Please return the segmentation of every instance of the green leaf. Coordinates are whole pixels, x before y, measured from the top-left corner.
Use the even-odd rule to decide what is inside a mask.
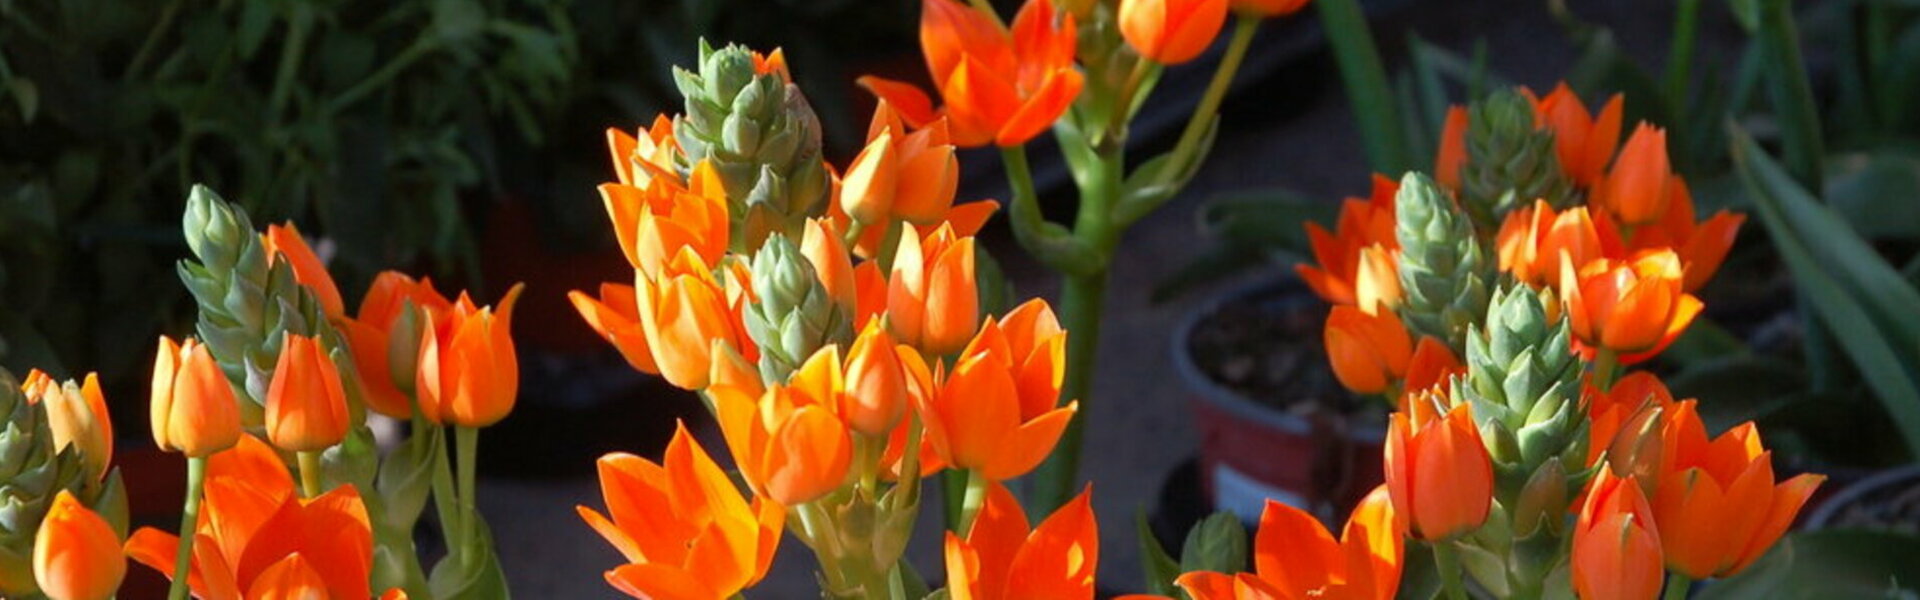
[[[1714,362],[1731,355],[1744,355],[1752,352],[1744,342],[1716,322],[1706,318],[1698,318],[1660,355],[1661,360],[1685,369],[1709,362]]]
[[[1853,361],[1900,428],[1911,452],[1920,455],[1920,376],[1913,371],[1920,360],[1920,333],[1920,314],[1911,309],[1920,305],[1920,295],[1830,210],[1812,198],[1744,132],[1734,130],[1733,156],[1761,217],[1801,289]]]
[[[1151,529],[1146,512],[1143,508],[1136,512],[1136,526],[1138,540],[1141,548],[1142,566],[1145,588],[1151,593],[1175,597],[1184,597],[1184,593],[1180,591],[1174,583],[1181,574],[1180,565],[1169,556]]]
[[[1920,537],[1897,533],[1841,530],[1824,530],[1788,535],[1766,555],[1740,573],[1707,586],[1696,598],[1700,600],[1759,598],[1787,599],[1864,598],[1911,598],[1916,585],[1920,583]]]
[[[1841,171],[1830,176],[1824,196],[1830,206],[1840,213],[1853,228],[1866,238],[1877,240],[1894,238],[1906,240],[1920,240],[1920,159],[1906,153],[1876,152],[1872,153],[1847,155],[1830,162],[1839,166]]]
[[[1245,526],[1233,512],[1221,511],[1208,516],[1190,530],[1182,550],[1180,567],[1182,572],[1209,571],[1230,574],[1244,571],[1249,563],[1248,543]]]
[[[459,553],[451,553],[434,566],[428,582],[433,598],[445,600],[503,600],[510,597],[507,582],[499,562],[490,530],[478,512],[470,509],[464,509],[462,520],[476,523],[477,535],[468,551],[477,553],[476,562],[464,563]]]
[[[39,103],[39,90],[33,81],[22,77],[17,77],[7,81],[7,86],[20,108],[23,121],[30,124],[34,121]]]
[[[1738,423],[1760,419],[1806,397],[1798,393],[1807,387],[1807,378],[1798,364],[1771,356],[1734,355],[1697,363],[1665,380],[1675,399],[1697,398],[1699,410],[1710,431],[1721,431]]]

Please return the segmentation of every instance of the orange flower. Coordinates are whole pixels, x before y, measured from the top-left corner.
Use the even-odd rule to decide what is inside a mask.
[[[681,152],[675,137],[672,118],[665,114],[658,114],[649,128],[638,130],[637,135],[629,134],[615,128],[608,128],[607,136],[613,164],[619,184],[642,188],[647,188],[654,177],[679,178],[674,168]]]
[[[1639,440],[1619,440],[1621,432],[1648,407],[1671,410],[1675,402],[1669,390],[1654,374],[1643,371],[1635,371],[1622,377],[1604,394],[1590,383],[1584,386],[1583,393],[1591,423],[1588,466],[1592,466],[1608,454],[1611,447],[1617,443],[1637,444]],[[1658,463],[1652,475],[1657,479]]]
[[[1826,477],[1816,474],[1802,474],[1776,484],[1769,451],[1765,449],[1752,422],[1740,424],[1709,442],[1704,425],[1693,410],[1672,412],[1665,424],[1673,441],[1667,450],[1674,458],[1653,494],[1653,513],[1659,526],[1666,567],[1696,579],[1723,577],[1738,573],[1766,552],[1795,520],[1796,514]]]
[[[1022,305],[999,320],[990,317],[931,396],[923,399],[920,412],[927,428],[927,438],[945,462],[956,468],[980,470],[986,478],[997,481],[1017,477],[1034,468],[1051,450],[1078,406],[1075,402],[1056,408],[1065,371],[1065,331],[1060,328],[1050,308],[1038,298]]]
[[[1074,65],[1077,36],[1072,16],[1057,14],[1049,0],[1028,0],[1017,15],[1010,31],[994,16],[953,0],[922,0],[921,41],[932,78],[947,103],[944,111],[954,145],[965,147],[988,145],[1019,146],[1048,129],[1078,95],[1085,81]],[[866,75],[859,83],[899,108],[904,119],[917,126],[925,126],[936,118],[930,101],[922,91],[908,84]]]
[[[1180,64],[1194,59],[1210,46],[1225,22],[1228,0],[1121,0],[1119,8],[1120,31],[1125,41],[1143,57],[1165,65]]]
[[[912,232],[902,232],[888,284],[887,319],[891,330],[898,341],[933,355],[947,355],[964,346],[979,320],[975,264],[974,237],[956,237],[950,226],[943,225],[923,240]]]
[[[1683,179],[1675,176],[1667,187],[1670,194],[1666,213],[1659,221],[1634,229],[1628,251],[1642,251],[1670,248],[1679,255],[1685,274],[1684,289],[1689,292],[1698,291],[1709,280],[1723,262],[1735,240],[1746,217],[1723,209],[1704,222],[1694,223],[1695,211],[1689,188]]]
[[[719,339],[744,354],[751,352],[752,347],[744,329],[739,324],[728,290],[724,289],[710,270],[691,249],[682,249],[673,261],[667,263],[656,278],[641,277],[636,292],[636,307],[646,342],[661,375],[674,385],[683,389],[698,390],[707,387],[710,375],[712,342]]]
[[[1576,270],[1567,256],[1562,254],[1559,291],[1564,297],[1577,350],[1590,361],[1600,348],[1618,352],[1621,364],[1632,364],[1652,357],[1678,337],[1704,307],[1699,299],[1683,291],[1683,275],[1678,257],[1670,249],[1641,254],[1629,261],[1595,260]]]
[[[1630,480],[1617,477],[1602,468],[1580,509],[1573,535],[1571,565],[1573,586],[1581,598],[1589,600],[1631,600],[1656,598],[1662,586],[1661,547],[1662,533],[1655,528],[1652,511],[1639,487]]]
[[[61,489],[45,515],[34,538],[32,557],[33,579],[47,597],[62,600],[105,600],[114,596],[126,571],[126,560],[121,553],[119,536],[105,519],[79,502],[69,490]]]
[[[346,399],[338,371],[316,338],[287,333],[268,389],[265,420],[269,439],[279,448],[295,452],[318,451],[339,443],[345,439],[350,423]]]
[[[1456,374],[1465,374],[1465,368],[1449,347],[1442,341],[1437,338],[1423,335],[1415,346],[1408,364],[1404,382],[1402,386],[1404,390],[1423,390],[1444,383]]]
[[[1465,134],[1469,123],[1467,110],[1463,106],[1453,105],[1447,111],[1435,160],[1435,179],[1444,188],[1457,192],[1461,186],[1461,171],[1467,161],[1467,153],[1465,143]]]
[[[56,452],[72,447],[80,454],[90,475],[97,481],[105,476],[112,462],[114,443],[113,426],[96,374],[89,372],[78,386],[71,381],[60,383],[39,369],[32,369],[21,386],[28,402],[45,405]]]
[[[234,600],[264,597],[304,597],[293,592],[319,590],[324,598],[369,598],[373,547],[370,523],[359,493],[353,485],[343,485],[309,500],[295,496],[290,477],[272,449],[253,436],[244,436],[234,449],[216,454],[209,461],[204,499],[196,528],[189,584],[196,597],[212,600]],[[141,528],[126,542],[128,557],[171,577],[178,537],[152,528]]]
[[[452,302],[435,290],[430,278],[414,279],[400,272],[388,270],[378,274],[360,303],[357,318],[339,320],[353,354],[367,406],[378,413],[402,420],[410,419],[413,409],[409,394],[415,384],[417,352],[421,329],[427,325],[416,320],[407,322],[413,329],[406,331],[396,331],[403,313],[417,314],[420,309],[435,315],[452,309]]]
[[[463,292],[449,312],[431,315],[433,326],[432,335],[421,335],[416,388],[422,412],[435,423],[449,423],[464,427],[487,427],[504,418],[513,408],[518,392],[519,375],[516,350],[510,335],[513,308],[525,284],[515,284],[499,302],[497,314],[492,307],[480,308]]]
[[[1314,516],[1291,506],[1271,499],[1267,499],[1255,541],[1254,572],[1229,575],[1212,572],[1192,572],[1181,576],[1177,582],[1196,600],[1225,600],[1265,598],[1359,600],[1386,600],[1394,597],[1400,579],[1405,539],[1398,529],[1388,489],[1380,485],[1364,499],[1352,512],[1338,542]]]
[[[569,292],[568,297],[577,311],[590,327],[615,347],[634,369],[647,373],[659,374],[640,321],[634,286],[602,282],[598,298],[577,290]]]
[[[1407,375],[1413,347],[1410,337],[1398,316],[1388,311],[1374,316],[1351,306],[1333,306],[1326,323],[1323,338],[1328,358],[1339,381],[1350,390],[1363,394],[1381,394]]]
[[[1098,531],[1095,516],[1090,505],[1090,486],[1033,529],[1019,503],[1006,488],[996,483],[990,485],[987,495],[964,539],[949,531],[946,536],[945,555],[949,592],[954,600],[996,600],[1010,598],[1091,599],[1099,554]]]
[[[1624,146],[1611,169],[1597,187],[1592,203],[1605,209],[1624,225],[1636,227],[1657,222],[1666,214],[1670,193],[1667,187],[1674,178],[1668,160],[1665,131],[1660,128],[1642,123],[1636,129]]]
[[[241,433],[237,401],[229,382],[205,346],[190,337],[183,346],[162,335],[155,362],[150,405],[151,428],[157,446],[164,451],[179,451],[190,457],[203,457],[233,446]]]
[[[868,134],[868,144],[846,170],[838,196],[838,206],[860,223],[884,228],[888,220],[897,219],[919,224],[935,223],[944,217],[952,205],[958,182],[959,169],[945,120],[938,120],[921,129],[908,133],[895,109],[882,97],[875,112]]]
[[[1532,102],[1538,125],[1551,130],[1554,134],[1556,154],[1564,172],[1580,187],[1590,187],[1597,183],[1614,152],[1622,125],[1623,96],[1617,93],[1610,97],[1596,118],[1565,83],[1561,82],[1544,98],[1535,98],[1530,90],[1522,88],[1522,93]]]
[[[909,347],[896,344],[884,328],[875,321],[865,326],[853,343],[847,357],[845,369],[846,388],[839,402],[839,410],[853,430],[869,436],[886,437],[902,419],[910,402],[906,370],[903,361],[918,360],[918,353]]]
[[[851,436],[846,424],[835,414],[831,396],[821,397],[822,391],[838,388],[838,368],[803,367],[796,373],[792,388],[775,384],[757,397],[738,387],[716,386],[707,389],[717,421],[744,478],[757,494],[785,507],[809,502],[837,489],[845,482],[851,463]],[[837,347],[830,346],[814,356],[821,360],[838,363]],[[813,381],[814,376],[830,378],[835,381]]]
[[[1582,266],[1596,259],[1621,257],[1623,253],[1617,238],[1604,218],[1596,223],[1585,206],[1577,206],[1564,211],[1556,211],[1543,200],[1536,200],[1533,206],[1520,208],[1509,213],[1496,238],[1500,270],[1511,274],[1519,281],[1535,286],[1548,285],[1557,277],[1561,252],[1567,253],[1575,266]]]
[[[663,264],[676,256],[682,248],[692,248],[706,266],[712,267],[729,248],[729,219],[726,193],[717,171],[705,160],[695,166],[690,176],[691,184],[683,185],[676,178],[654,177],[644,188],[618,183],[603,183],[599,187],[605,207],[621,248],[632,265],[648,277],[657,276]]]
[[[287,260],[298,283],[312,290],[321,305],[324,314],[330,318],[336,318],[344,315],[344,303],[336,285],[320,259],[307,244],[295,225],[290,221],[282,225],[269,225],[261,240],[270,266],[282,259]]]
[[[634,597],[680,600],[726,598],[757,582],[767,572],[781,535],[785,510],[777,504],[756,499],[750,504],[682,424],[677,427],[660,464],[624,452],[605,455],[596,462],[608,516],[584,506],[576,507],[583,520],[625,556],[627,563],[605,573],[609,584]]]
[[[1305,7],[1309,0],[1232,0],[1231,7],[1236,13],[1261,16],[1262,17],[1275,17],[1291,15]]]
[[[851,259],[839,234],[835,232],[829,219],[825,218],[808,219],[804,225],[800,248],[802,254],[814,268],[816,276],[830,297],[839,305],[850,312],[857,308],[857,296],[854,269]]]
[[[1444,416],[1422,418],[1419,410],[1411,419],[1407,413],[1395,413],[1391,419],[1385,454],[1386,477],[1395,511],[1407,518],[1412,536],[1429,541],[1447,540],[1477,529],[1486,518],[1491,504],[1493,476],[1490,456],[1485,448],[1467,405],[1454,405]]]
[[[1318,266],[1302,263],[1295,265],[1295,271],[1321,298],[1335,305],[1360,305],[1362,282],[1371,282],[1367,297],[1385,301],[1389,306],[1397,305],[1399,293],[1397,270],[1394,257],[1399,245],[1395,234],[1395,196],[1398,190],[1398,182],[1375,174],[1372,180],[1372,191],[1368,198],[1347,198],[1343,203],[1334,232],[1329,232],[1318,223],[1307,222],[1306,231]],[[1362,309],[1373,312],[1377,309],[1370,303]]]

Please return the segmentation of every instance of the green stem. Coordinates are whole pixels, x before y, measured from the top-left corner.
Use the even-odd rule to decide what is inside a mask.
[[[1775,108],[1780,121],[1783,144],[1783,159],[1789,171],[1809,190],[1818,195],[1823,188],[1821,166],[1824,155],[1819,113],[1811,88],[1799,43],[1790,0],[1761,0],[1759,31]]]
[[[964,527],[965,512],[964,508],[965,490],[968,479],[968,471],[948,468],[940,472],[946,529],[963,535],[966,531]]]
[[[1663,597],[1664,600],[1686,600],[1692,581],[1689,577],[1681,573],[1675,572],[1669,575]]]
[[[464,527],[461,522],[461,517],[456,508],[455,486],[450,463],[444,443],[439,443],[434,452],[434,472],[431,484],[436,513],[443,529],[442,536],[450,552],[459,552],[464,546]],[[414,435],[432,435],[444,439],[444,430],[428,423],[416,413]]]
[[[1596,359],[1593,365],[1592,380],[1593,385],[1602,392],[1609,391],[1616,379],[1619,366],[1617,352],[1607,349],[1600,349],[1597,354]]]
[[[316,451],[297,452],[297,457],[304,497],[309,499],[317,497],[324,491],[322,487],[320,453]]]
[[[1404,143],[1400,137],[1398,116],[1393,106],[1393,99],[1379,54],[1357,0],[1319,0],[1316,4],[1326,30],[1361,133],[1364,146],[1372,171],[1382,173],[1400,173],[1408,168]]]
[[[457,496],[463,515],[462,524],[464,529],[463,534],[468,544],[477,539],[479,523],[475,493],[477,462],[477,448],[479,429],[471,427],[455,426],[457,451],[458,487]]]
[[[957,533],[964,535],[970,531],[972,525],[983,505],[990,487],[991,482],[979,469],[970,469],[966,472],[966,483]]]
[[[1017,241],[1035,258],[1055,271],[1071,274],[1083,274],[1103,270],[1105,258],[1075,235],[1079,232],[1045,220],[1040,208],[1024,146],[1001,147],[1003,160],[1013,193],[1009,215],[1010,224]],[[1083,190],[1082,216],[1088,211],[1084,202],[1089,199]],[[1104,214],[1106,210],[1104,206],[1100,210]]]
[[[170,30],[179,13],[184,0],[172,0],[163,10],[160,16],[130,61],[122,77],[123,80],[131,80],[138,75],[153,54],[164,34]]]
[[[924,428],[917,414],[909,414],[910,421],[907,440],[896,485],[909,486],[903,493],[896,495],[892,509],[899,510],[918,505],[921,481],[920,475],[920,450]]]
[[[333,114],[339,112],[377,90],[414,62],[426,56],[437,47],[437,37],[432,35],[422,35],[399,54],[374,73],[351,88],[337,96],[328,105],[326,113]]]
[[[1438,542],[1432,545],[1437,570],[1442,582],[1442,587],[1445,596],[1451,600],[1464,600],[1468,597],[1466,593],[1462,577],[1462,570],[1457,553],[1451,542]]]
[[[188,596],[188,582],[190,577],[192,560],[192,548],[194,544],[207,464],[206,457],[188,457],[187,490],[181,523],[174,570],[168,596],[169,600],[185,600]]]
[[[1687,103],[1688,80],[1696,42],[1700,0],[1679,0],[1676,9],[1674,33],[1665,74],[1665,94],[1677,123]]]
[[[857,470],[860,489],[873,498],[878,498],[878,475],[881,467],[880,462],[883,458],[886,441],[863,434],[855,434],[853,438],[855,467]]]
[[[1168,170],[1162,172],[1158,179],[1163,182],[1170,181],[1176,171],[1184,171],[1184,165],[1191,157],[1214,120],[1234,77],[1244,60],[1260,20],[1257,16],[1239,15],[1236,19],[1228,47],[1208,86],[1185,126],[1168,162]]]
[[[290,19],[288,36],[284,39],[274,85],[270,94],[268,123],[277,123],[292,89],[292,85],[305,53],[306,41],[311,29],[311,17],[303,5],[296,4],[290,8],[294,11]]]
[[[1110,143],[1124,143],[1124,131],[1133,114],[1132,110],[1135,103],[1134,95],[1139,92],[1140,85],[1156,65],[1152,60],[1140,56],[1136,61],[1118,92],[1113,98],[1109,120],[1106,133],[1100,137]]]

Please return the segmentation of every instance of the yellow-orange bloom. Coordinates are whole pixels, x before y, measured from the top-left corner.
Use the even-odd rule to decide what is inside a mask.
[[[684,249],[654,279],[640,277],[636,287],[636,307],[646,342],[659,373],[672,384],[683,389],[698,390],[708,386],[712,362],[712,342],[721,340],[753,361],[754,348],[743,327],[739,325],[732,296],[691,249]],[[747,278],[736,277],[743,286]]]
[[[1232,0],[1231,7],[1236,13],[1254,15],[1271,18],[1290,15],[1304,8],[1310,0]]]
[[[644,187],[615,183],[601,183],[599,190],[620,246],[633,267],[649,277],[657,276],[663,264],[677,256],[682,248],[692,248],[708,268],[714,266],[729,247],[729,219],[726,193],[717,172],[707,160],[695,165],[686,186],[672,177],[655,177]]]
[[[1660,128],[1643,123],[1637,127],[1622,148],[1611,169],[1596,189],[1592,204],[1603,208],[1623,225],[1636,226],[1650,224],[1660,220],[1666,213],[1670,196],[1668,185],[1674,178],[1668,159],[1665,131]]]
[[[895,109],[882,97],[870,125],[867,145],[846,170],[838,196],[838,206],[859,223],[884,228],[891,218],[919,224],[937,223],[951,209],[958,182],[959,167],[945,120],[937,120],[918,130],[909,133]]]
[[[1465,135],[1469,122],[1468,114],[1465,107],[1454,105],[1447,110],[1439,145],[1436,154],[1434,170],[1436,182],[1448,190],[1459,191],[1461,186],[1461,170],[1465,165],[1467,158]]]
[[[1695,210],[1689,188],[1683,180],[1676,176],[1668,184],[1669,197],[1666,214],[1658,221],[1634,229],[1626,250],[1636,252],[1670,248],[1679,255],[1685,274],[1684,289],[1689,292],[1701,289],[1723,263],[1746,217],[1723,209],[1704,222],[1695,223]]]
[[[955,468],[979,470],[986,478],[997,481],[1017,477],[1033,469],[1051,451],[1078,405],[1074,402],[1056,408],[1065,371],[1065,330],[1060,328],[1050,308],[1040,299],[1027,302],[1001,319],[989,318],[932,395],[924,399],[920,412],[927,428],[927,438],[945,462]]]
[[[584,506],[576,507],[583,520],[624,556],[627,563],[605,573],[609,584],[637,598],[682,599],[726,598],[759,581],[769,568],[781,534],[785,510],[775,503],[743,498],[725,473],[681,424],[671,440],[660,464],[626,453],[605,454],[597,463],[607,515]]]
[[[236,397],[228,381],[206,347],[190,337],[184,345],[177,345],[172,339],[162,336],[155,362],[150,405],[151,428],[157,446],[162,450],[181,452],[190,457],[203,457],[233,446],[242,433]]]
[[[1334,306],[1328,316],[1323,335],[1326,352],[1335,374],[1343,386],[1357,393],[1366,394],[1382,393],[1407,375],[1414,344],[1398,316],[1390,312],[1373,315],[1351,306]]]
[[[1228,0],[1121,0],[1119,8],[1120,31],[1125,41],[1143,57],[1165,65],[1179,64],[1195,59],[1210,46],[1225,22]]]
[[[1399,188],[1396,181],[1375,174],[1372,180],[1372,189],[1369,198],[1350,197],[1344,200],[1334,231],[1330,232],[1317,223],[1309,222],[1305,226],[1317,266],[1306,263],[1297,264],[1294,269],[1305,283],[1327,302],[1338,305],[1359,305],[1368,312],[1376,312],[1378,302],[1384,301],[1388,306],[1397,305],[1400,293],[1394,254],[1399,247],[1395,233],[1395,197]],[[1372,301],[1362,304],[1361,287],[1368,287],[1367,297]]]
[[[112,423],[96,374],[89,372],[80,384],[69,381],[61,383],[38,369],[32,369],[21,384],[28,403],[40,403],[47,410],[49,428],[52,432],[56,452],[72,447],[79,453],[90,475],[96,480],[105,476],[112,462],[114,439]]]
[[[1085,81],[1074,64],[1077,40],[1073,17],[1057,13],[1049,0],[1028,0],[1016,16],[1010,31],[994,16],[953,0],[923,0],[920,38],[930,73],[946,102],[945,111],[953,144],[966,148],[985,145],[1018,146],[1047,130],[1078,95]],[[914,86],[867,75],[859,83],[899,108],[903,117],[915,126],[924,126],[936,119],[930,99]]]
[[[1496,238],[1500,270],[1511,274],[1519,281],[1535,286],[1547,286],[1558,278],[1561,253],[1567,253],[1576,267],[1601,258],[1616,258],[1623,255],[1617,237],[1609,228],[1602,234],[1607,222],[1603,219],[1596,223],[1585,206],[1572,207],[1565,211],[1556,211],[1543,200],[1536,200],[1533,206],[1520,208],[1509,213]]]
[[[453,303],[435,289],[430,278],[416,280],[405,274],[389,270],[378,274],[362,299],[356,318],[338,320],[352,351],[366,405],[375,412],[401,420],[411,418],[413,408],[409,395],[415,384],[419,342],[428,324],[416,319],[408,322],[413,329],[397,332],[402,314],[419,314],[420,309],[431,315],[450,311]]]
[[[513,308],[525,284],[514,284],[496,307],[477,307],[464,292],[448,312],[430,315],[433,322],[431,335],[421,335],[416,390],[422,412],[435,423],[448,423],[464,427],[487,427],[504,418],[512,409],[517,397],[519,378],[516,349],[510,335]]]
[[[266,232],[260,236],[270,265],[284,258],[293,271],[295,279],[299,284],[312,290],[320,304],[324,314],[330,318],[337,318],[344,315],[344,304],[338,288],[318,256],[308,245],[295,225],[290,221],[282,225],[269,225]]]
[[[905,414],[910,401],[906,368],[902,363],[910,357],[918,357],[918,352],[899,344],[876,322],[863,328],[849,350],[845,367],[845,389],[839,401],[839,411],[853,430],[869,436],[882,437],[889,435]]]
[[[1646,600],[1654,598],[1660,593],[1662,581],[1661,532],[1655,528],[1652,510],[1639,487],[1632,480],[1617,477],[1608,470],[1602,468],[1579,510],[1573,535],[1571,565],[1572,583],[1580,598],[1587,600]]]
[[[659,370],[652,355],[638,312],[635,288],[630,285],[602,282],[598,298],[577,290],[569,292],[568,297],[588,326],[614,346],[634,369],[647,373],[658,374]]]
[[[1644,253],[1628,261],[1594,260],[1576,270],[1570,259],[1562,254],[1559,290],[1564,299],[1577,350],[1590,360],[1600,348],[1617,352],[1622,364],[1631,364],[1651,358],[1678,337],[1704,307],[1700,300],[1684,291],[1682,269],[1677,255],[1669,249]]]
[[[71,492],[63,489],[59,491],[35,534],[32,558],[33,575],[43,594],[55,600],[105,600],[114,596],[126,571],[126,560],[121,551],[119,536],[105,519],[79,502]]]
[[[1826,477],[1816,474],[1802,474],[1776,484],[1769,451],[1763,447],[1758,431],[1751,422],[1743,423],[1709,441],[1703,424],[1693,410],[1671,412],[1665,424],[1672,442],[1666,451],[1674,456],[1670,467],[1662,476],[1653,495],[1653,513],[1658,525],[1667,568],[1696,579],[1728,576],[1741,571],[1766,552],[1792,524],[1799,510]]]
[[[957,237],[950,226],[943,225],[924,239],[910,231],[902,231],[888,283],[887,318],[890,329],[898,341],[933,355],[950,354],[964,346],[975,330],[979,315],[975,269],[974,237]]]
[[[1411,536],[1430,541],[1446,540],[1474,531],[1485,521],[1491,505],[1493,478],[1491,460],[1466,404],[1456,404],[1442,416],[1422,418],[1424,411],[1395,413],[1391,419],[1385,451],[1386,477],[1395,511],[1405,517]]]
[[[244,436],[236,448],[213,455],[209,462],[200,519],[195,527],[189,585],[195,597],[212,600],[234,600],[268,597],[305,597],[295,592],[319,591],[322,598],[371,598],[370,580],[373,548],[371,526],[362,500],[354,485],[343,485],[309,500],[295,496],[290,477],[271,448],[253,436]],[[178,537],[153,528],[142,528],[129,539],[124,550],[133,560],[172,577]]]
[[[1090,503],[1091,485],[1030,531],[1028,519],[1017,500],[1002,486],[994,482],[964,538],[948,531],[944,550],[949,592],[954,600],[996,600],[1018,598],[1040,598],[1065,600],[1093,598],[1095,573],[1099,556],[1098,527]]]
[[[338,371],[316,338],[287,333],[268,389],[265,421],[269,438],[276,447],[293,452],[318,451],[339,443],[345,439],[350,423],[346,398]]]
[[[831,368],[800,369],[793,386],[772,385],[757,397],[740,388],[725,386],[708,387],[716,418],[742,474],[756,494],[786,507],[812,501],[842,486],[851,467],[852,447],[849,428],[834,411],[831,396],[823,398],[818,394],[838,386],[837,347],[830,346],[814,356],[837,365]],[[828,377],[837,381],[807,381],[813,377]]]
[[[1582,100],[1562,81],[1545,98],[1535,98],[1530,90],[1522,88],[1522,93],[1532,101],[1537,124],[1553,132],[1557,157],[1565,174],[1581,187],[1590,187],[1598,182],[1616,148],[1622,124],[1623,96],[1617,93],[1610,97],[1597,116],[1590,114]]]
[[[612,127],[607,130],[608,143],[618,183],[629,186],[647,188],[654,177],[679,178],[674,169],[681,151],[675,138],[672,118],[665,114],[657,114],[650,127],[638,130],[637,136]]]
[[[1386,600],[1394,597],[1400,579],[1404,553],[1404,535],[1399,529],[1387,487],[1376,487],[1352,512],[1337,542],[1317,518],[1294,507],[1271,499],[1266,501],[1254,543],[1254,571],[1230,575],[1213,572],[1192,572],[1181,576],[1177,583],[1195,600],[1283,599]]]

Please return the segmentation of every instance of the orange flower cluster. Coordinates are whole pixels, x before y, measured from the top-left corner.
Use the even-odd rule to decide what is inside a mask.
[[[1184,574],[1176,581],[1194,600],[1250,600],[1268,598],[1322,598],[1352,600],[1385,600],[1395,597],[1402,572],[1405,542],[1401,516],[1396,513],[1387,487],[1381,485],[1365,497],[1354,509],[1337,541],[1317,519],[1295,507],[1269,499],[1265,505],[1254,544],[1254,572],[1231,575],[1203,571]]]
[[[964,536],[946,532],[945,565],[950,579],[948,591],[955,600],[997,600],[1017,598],[1092,598],[1095,572],[1099,554],[1098,528],[1090,502],[1090,487],[1033,528],[1021,506],[1005,487],[992,483],[978,514]]]
[[[948,120],[953,144],[964,147],[1022,145],[1048,128],[1075,101],[1085,81],[1074,65],[1077,34],[1073,15],[1058,13],[1050,0],[1028,0],[1008,28],[998,17],[955,0],[923,0],[920,35],[930,73],[946,104],[937,112],[927,94],[911,84],[872,76],[861,77],[860,84],[896,107],[909,124],[924,128],[942,116]]]

